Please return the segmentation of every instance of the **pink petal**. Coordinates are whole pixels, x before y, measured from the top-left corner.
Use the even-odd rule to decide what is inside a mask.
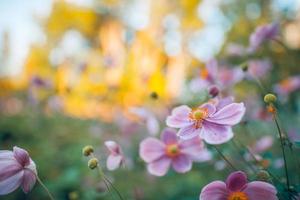
[[[172,166],[175,171],[179,173],[184,173],[190,171],[192,167],[192,161],[188,156],[184,155],[180,155],[176,157],[172,160]]]
[[[164,176],[167,172],[169,168],[171,163],[171,159],[165,156],[164,156],[159,159],[155,161],[148,164],[147,168],[150,174],[152,174],[158,176]]]
[[[0,181],[0,195],[5,195],[10,193],[17,189],[21,184],[22,183],[22,179],[24,172],[23,170],[16,174],[2,181]]]
[[[167,117],[166,122],[167,126],[175,128],[180,128],[188,126],[192,124],[192,123],[189,119],[189,114],[191,111],[191,110],[188,106],[184,105],[177,107],[173,109],[171,115]]]
[[[10,159],[14,159],[15,161],[14,155],[12,151],[2,150],[0,150],[0,160],[5,159],[5,160]]]
[[[29,164],[30,162],[30,158],[28,152],[25,150],[16,146],[12,148],[14,149],[13,150],[14,156],[19,163],[23,166],[25,166]]]
[[[32,188],[35,184],[36,180],[36,176],[31,170],[25,169],[24,172],[22,183],[22,188],[24,192],[24,193],[28,193]]]
[[[214,181],[205,186],[202,190],[200,194],[200,199],[198,200],[227,200],[227,199],[229,192],[226,187],[226,185],[224,182],[220,181]]]
[[[276,195],[277,191],[275,187],[272,185],[268,183],[260,181],[254,181],[252,182],[247,184],[246,188],[242,191],[245,192],[247,194],[250,200],[272,200],[278,200],[277,196]]]
[[[206,103],[202,105],[201,104],[200,108],[206,108],[208,111],[208,116],[209,116],[213,115],[216,111],[216,107],[211,103]]]
[[[180,151],[181,153],[189,156],[193,161],[197,161],[200,162],[209,160],[211,158],[211,154],[205,149],[203,141],[199,138],[201,137],[195,137],[195,138],[188,140],[182,140],[180,143]]]
[[[216,106],[216,107],[218,111],[224,107],[234,102],[232,101],[234,100],[233,97],[229,96],[230,97],[223,98],[218,100],[218,102]]]
[[[5,159],[1,160],[0,161],[0,181],[2,181],[16,174],[24,168],[18,163],[16,159],[11,159],[3,160]]]
[[[184,140],[192,139],[193,138],[197,136],[199,136],[200,132],[201,132],[201,128],[195,129],[193,125],[191,125],[180,129],[178,132],[179,137]]]
[[[163,130],[161,136],[161,140],[166,144],[173,144],[177,143],[177,135],[175,130],[170,128],[167,128]]]
[[[233,103],[224,107],[212,116],[206,119],[208,121],[219,124],[225,125],[229,125],[231,126],[236,124],[240,122],[245,112],[245,107],[243,103]]]
[[[203,139],[209,144],[220,144],[224,143],[228,141],[233,137],[233,133],[231,127],[227,126],[220,125],[206,122],[206,123],[203,124],[202,130],[200,136]]]
[[[110,152],[111,154],[118,155],[120,154],[120,146],[114,141],[105,141],[105,143],[104,143],[107,148]]]
[[[121,155],[113,156],[115,155],[112,155],[108,156],[106,164],[108,170],[115,170],[121,166],[123,158]]]
[[[237,191],[242,190],[245,185],[246,185],[248,181],[247,182],[247,177],[245,173],[241,171],[237,171],[230,174],[226,180],[226,184],[228,189],[232,191]]]
[[[165,144],[159,140],[155,138],[147,138],[140,143],[140,148],[139,153],[141,158],[146,162],[151,162],[162,157],[165,153]]]

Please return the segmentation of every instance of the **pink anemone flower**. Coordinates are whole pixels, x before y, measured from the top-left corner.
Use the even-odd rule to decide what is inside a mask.
[[[15,146],[12,151],[4,150],[0,150],[0,195],[5,195],[10,193],[17,189],[20,186],[25,193],[28,193],[32,188],[36,182],[37,176],[36,166],[29,156],[28,152],[20,148]]]
[[[179,137],[183,139],[190,139],[199,136],[203,139],[210,144],[220,144],[224,143],[228,141],[233,137],[232,126],[238,124],[241,120],[245,112],[245,107],[243,103],[234,103],[232,99],[228,97],[220,100],[214,99],[194,109],[192,109],[185,105],[180,106],[173,109],[171,115],[166,118],[166,123],[169,127],[178,128],[180,129],[178,133]]]
[[[161,140],[151,137],[147,138],[140,143],[140,149],[139,153],[141,158],[148,164],[147,168],[150,173],[157,176],[164,176],[167,172],[171,165],[177,173],[185,173],[191,170],[193,161],[198,162],[203,162],[211,159],[211,155],[209,151],[204,147],[204,144],[200,138],[196,137],[190,140],[181,140],[177,137],[175,129],[168,128],[163,131],[161,136]]]
[[[109,152],[109,155],[107,159],[106,165],[108,170],[115,170],[121,166],[125,161],[124,155],[120,146],[116,142],[112,141],[106,141],[105,144]]]
[[[247,177],[245,173],[240,171],[238,171],[230,174],[225,182],[221,181],[214,181],[205,186],[202,190],[200,196],[200,200],[238,200],[236,199],[243,200],[276,200],[278,199],[276,195],[277,191],[275,187],[270,184],[265,182],[259,181],[248,182]]]

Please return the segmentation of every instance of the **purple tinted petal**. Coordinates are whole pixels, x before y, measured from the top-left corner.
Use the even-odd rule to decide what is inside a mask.
[[[203,124],[202,130],[200,135],[202,139],[203,139],[209,144],[220,144],[224,143],[228,141],[233,137],[233,133],[231,127],[227,126],[220,125],[206,122],[206,123]]]
[[[191,110],[188,106],[184,105],[177,107],[172,110],[171,116],[168,116],[166,120],[166,122],[167,126],[175,128],[180,128],[188,126],[193,123],[189,120],[189,114],[191,111]]]
[[[206,103],[202,105],[201,104],[200,108],[204,108],[207,109],[208,115],[209,116],[213,115],[216,111],[216,109],[215,105],[214,105],[211,103]]]
[[[217,110],[218,111],[224,107],[234,102],[232,101],[234,100],[233,97],[230,96],[225,98],[220,99],[216,100],[218,101],[216,106]]]
[[[245,111],[245,107],[243,103],[233,103],[224,107],[212,116],[206,119],[207,121],[219,124],[225,125],[229,125],[231,126],[236,124],[239,123],[244,115]]]
[[[229,196],[229,191],[227,190],[226,185],[224,182],[220,181],[214,181],[205,186],[202,190],[200,194],[200,200],[227,200],[228,194]]]
[[[105,143],[104,143],[107,148],[111,154],[115,155],[119,155],[121,153],[120,150],[120,146],[114,141],[105,141]]]
[[[268,183],[260,181],[254,181],[252,182],[247,184],[246,188],[242,191],[245,192],[247,194],[250,200],[254,199],[255,200],[267,200],[265,199],[272,200],[276,200],[278,199],[276,195],[277,191],[275,187],[272,185]]]
[[[14,159],[15,161],[14,155],[12,151],[2,150],[0,150],[0,161],[4,159],[6,160],[9,159]]]
[[[164,156],[159,159],[155,161],[148,164],[147,168],[150,174],[152,174],[158,176],[164,176],[167,172],[169,168],[171,163],[171,159],[165,156]]]
[[[115,170],[121,166],[123,158],[121,155],[113,156],[115,155],[112,155],[108,156],[106,164],[108,170]]]
[[[2,181],[7,178],[16,174],[24,168],[16,161],[18,160],[12,159],[3,160],[5,159],[1,160],[0,161],[0,181]]]
[[[0,195],[5,195],[10,193],[17,189],[20,185],[21,185],[24,172],[23,170],[12,176],[2,181],[0,181]]]
[[[29,155],[27,151],[21,148],[15,146],[14,148],[13,146],[13,150],[14,156],[19,163],[23,166],[25,166],[29,164],[30,163],[30,159]]]
[[[32,188],[34,185],[36,181],[36,175],[30,170],[24,170],[24,173],[22,183],[22,188],[24,192],[24,193],[28,193]]]
[[[255,143],[255,145],[252,149],[253,152],[256,153],[260,153],[270,148],[273,144],[273,137],[269,136],[265,136],[261,138]]]
[[[146,162],[151,162],[162,157],[165,153],[165,144],[159,140],[155,138],[147,138],[140,143],[140,148],[139,153],[141,158]]]
[[[167,128],[163,130],[161,136],[161,140],[166,144],[173,144],[177,143],[177,135],[175,130],[170,128]]]
[[[204,144],[200,137],[195,137],[195,138],[188,140],[182,140],[180,143],[180,151],[181,153],[189,156],[193,161],[197,161],[200,162],[209,160],[211,158],[211,154],[204,148]]]
[[[230,174],[226,180],[226,184],[228,189],[232,191],[238,191],[243,189],[243,188],[247,183],[247,177],[245,173],[241,171],[237,171]]]
[[[200,132],[201,132],[201,128],[195,129],[193,125],[191,125],[180,129],[178,132],[179,137],[184,140],[192,139],[193,138],[199,136]]]
[[[184,155],[180,155],[178,156],[174,158],[173,158],[172,162],[172,166],[175,171],[179,173],[184,173],[190,171],[192,167],[192,161],[188,156]]]

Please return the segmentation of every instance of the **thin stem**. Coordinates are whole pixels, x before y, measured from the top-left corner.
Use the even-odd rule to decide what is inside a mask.
[[[37,180],[43,188],[47,193],[49,197],[49,199],[54,200],[54,199],[47,187],[45,186],[38,176],[36,176]]]
[[[104,180],[105,180],[112,186],[113,190],[115,190],[117,194],[121,200],[124,200],[122,196],[118,190],[109,179],[105,176],[104,175]]]
[[[275,113],[273,116],[273,118],[274,120],[278,131],[279,133],[280,140],[282,153],[283,154],[284,164],[285,170],[285,174],[287,182],[287,187],[289,191],[290,188],[290,183],[288,174],[287,163],[286,158],[284,145],[282,136],[282,132],[279,125],[276,115]]]
[[[237,167],[236,169],[233,164],[224,156],[226,155],[222,155],[224,154],[216,147],[218,146],[213,145],[213,146],[218,153],[227,164],[235,171],[237,171]]]
[[[242,153],[240,148],[238,146],[234,140],[232,140],[233,146],[235,147],[239,154],[241,158],[246,165],[247,166],[251,169],[253,173],[257,173],[256,172],[255,168],[251,165],[252,164],[248,162],[244,157],[243,153]]]

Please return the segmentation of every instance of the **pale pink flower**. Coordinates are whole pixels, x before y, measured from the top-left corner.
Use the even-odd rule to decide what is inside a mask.
[[[12,151],[4,150],[0,150],[0,195],[5,195],[10,193],[17,189],[20,186],[25,193],[28,193],[32,188],[36,182],[37,176],[36,166],[29,156],[28,152],[25,150],[15,146]]]
[[[234,103],[232,98],[225,98],[220,100],[214,99],[194,109],[192,109],[185,105],[180,106],[173,109],[171,115],[167,117],[166,122],[169,127],[178,128],[180,129],[178,133],[179,137],[183,139],[190,139],[199,136],[203,139],[210,144],[221,144],[226,142],[230,140],[233,136],[232,127],[240,122],[245,112],[245,107],[243,103]]]
[[[140,147],[139,153],[141,158],[148,164],[148,169],[149,173],[157,176],[161,176],[165,175],[171,166],[176,172],[181,173],[185,173],[191,170],[193,161],[197,162],[201,162],[206,161],[211,159],[211,155],[204,146],[204,144],[200,138],[196,137],[190,140],[180,140],[176,135],[176,130],[167,128],[163,131],[161,136],[161,140],[151,137],[147,138],[141,142]]]
[[[273,24],[269,24],[257,27],[253,33],[251,35],[249,41],[250,42],[248,50],[249,53],[253,53],[254,52],[265,42],[272,39],[276,39],[279,33],[279,24],[277,23],[271,23]]]
[[[120,145],[113,141],[105,141],[105,145],[107,148],[109,152],[109,155],[107,159],[106,165],[108,170],[115,170],[119,168],[125,162],[125,158],[121,148]]]
[[[277,195],[276,197],[277,192],[276,188],[272,185],[266,182],[258,181],[248,182],[247,177],[245,173],[240,171],[237,171],[230,174],[225,182],[221,181],[214,181],[205,186],[202,190],[200,194],[200,200],[278,200]]]

